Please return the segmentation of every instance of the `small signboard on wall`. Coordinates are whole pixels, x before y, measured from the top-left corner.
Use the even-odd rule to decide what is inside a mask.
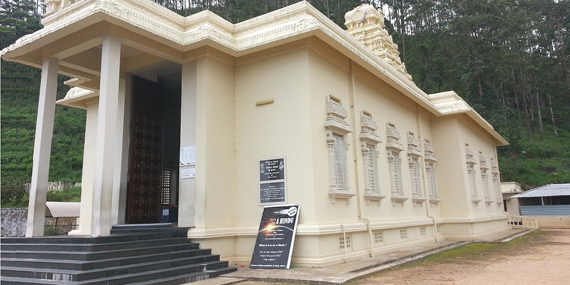
[[[196,152],[196,148],[195,144],[190,146],[184,146],[180,148],[180,153],[179,157],[180,161],[180,179],[186,179],[195,178],[196,172],[195,174]]]
[[[292,205],[265,206],[264,208],[250,265],[251,269],[289,269],[290,265],[296,230],[300,208],[299,205]]]
[[[259,187],[260,191],[260,196],[259,198],[260,204],[275,203],[286,203],[286,175],[285,158],[281,157],[282,158],[277,158],[261,160],[259,161],[260,171],[260,179],[259,177],[260,185]]]

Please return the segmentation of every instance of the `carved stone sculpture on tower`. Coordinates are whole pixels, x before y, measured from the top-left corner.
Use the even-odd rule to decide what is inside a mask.
[[[393,41],[392,36],[389,35],[384,24],[384,17],[382,13],[371,5],[364,3],[345,14],[345,24],[348,33],[354,37],[382,59],[394,67],[398,71],[403,74],[412,81],[412,77],[407,72],[405,65],[401,60],[397,45]]]

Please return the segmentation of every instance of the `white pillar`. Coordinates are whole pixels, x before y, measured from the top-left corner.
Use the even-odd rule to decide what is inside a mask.
[[[91,235],[91,224],[93,192],[93,181],[95,154],[97,135],[98,107],[98,101],[87,103],[85,130],[82,176],[81,202],[79,228],[78,230],[69,231],[69,235]]]
[[[130,87],[131,81],[129,76],[126,80],[122,79],[120,81],[117,116],[116,154],[115,155],[115,169],[113,186],[112,209],[112,224],[125,224],[125,219],[128,166],[129,129],[130,117]]]
[[[120,61],[121,43],[118,37],[112,35],[108,35],[103,38],[102,51],[101,68],[100,91],[97,130],[97,137],[95,153],[95,165],[93,185],[93,202],[92,225],[91,236],[109,236],[111,227],[112,197],[114,175],[115,171],[115,156],[117,128],[121,125],[117,123],[117,114],[119,102]]]
[[[57,90],[57,78],[59,61],[54,58],[48,58],[43,61],[36,128],[35,135],[32,175],[28,211],[26,237],[43,236],[44,232],[45,214],[51,147],[53,132],[56,96]]]
[[[196,61],[182,64],[181,108],[181,114],[180,147],[196,145],[196,83]],[[178,225],[181,227],[191,227],[195,226],[195,215],[196,187],[195,178],[181,179],[182,175],[179,175],[179,206]],[[185,168],[181,167],[180,172]]]

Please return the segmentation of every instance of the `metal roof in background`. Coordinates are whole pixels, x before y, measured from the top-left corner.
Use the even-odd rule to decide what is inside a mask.
[[[564,196],[570,196],[570,182],[565,184],[550,184],[533,189],[527,191],[517,195],[512,196],[511,198],[522,198],[541,197]]]
[[[80,202],[46,202],[46,217],[79,217],[80,213]]]

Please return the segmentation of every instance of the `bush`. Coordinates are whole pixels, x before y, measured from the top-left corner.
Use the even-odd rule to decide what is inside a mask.
[[[81,187],[77,186],[73,187],[69,189],[64,191],[48,191],[47,196],[47,201],[60,202],[79,202],[81,197]]]
[[[8,208],[12,207],[14,208],[27,207],[29,198],[27,193],[22,185],[9,185],[1,188],[1,206],[4,208]]]

